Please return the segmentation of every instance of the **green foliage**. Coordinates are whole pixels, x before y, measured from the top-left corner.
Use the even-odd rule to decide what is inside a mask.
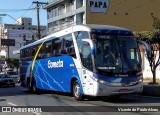
[[[160,18],[153,16],[152,15],[153,21],[152,25],[154,29],[160,30]]]
[[[6,58],[5,60],[9,66],[10,65],[11,65],[17,68],[19,67],[19,59],[15,58]]]
[[[134,34],[137,40],[144,40],[145,41],[150,40],[155,37],[156,34],[160,32],[158,30],[154,30],[152,31],[144,31],[138,32],[134,32]]]
[[[160,56],[156,55],[154,54],[158,54],[160,55],[160,28],[159,30],[147,31],[138,32],[134,32],[134,34],[137,39],[138,40],[142,40],[148,42],[149,46],[150,44],[151,52],[149,57],[147,57],[147,58],[149,62],[150,67],[152,72],[153,78],[153,84],[156,84],[156,69],[160,64]],[[157,60],[156,61],[156,56],[157,56]]]
[[[19,68],[19,59],[15,58],[12,58],[11,61],[12,65],[17,68]]]

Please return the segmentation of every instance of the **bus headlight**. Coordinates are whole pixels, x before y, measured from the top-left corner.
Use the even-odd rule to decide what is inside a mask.
[[[106,81],[99,79],[98,82],[105,85],[109,85],[110,84]]]
[[[109,82],[108,82],[104,80],[99,79],[94,77],[90,77],[95,81],[105,85],[109,85]]]
[[[138,80],[140,81],[138,82],[143,82],[143,78],[142,78]]]

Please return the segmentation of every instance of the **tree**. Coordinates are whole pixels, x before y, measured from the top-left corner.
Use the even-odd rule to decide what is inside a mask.
[[[160,30],[160,18],[153,16],[152,17],[153,21],[152,26],[154,29]]]
[[[12,58],[11,61],[12,65],[16,68],[18,74],[19,63],[19,59],[15,58]]]
[[[153,20],[152,25],[152,26],[154,29],[153,31],[149,31],[137,32],[134,33],[137,38],[137,39],[146,41],[150,46],[151,50],[150,56],[148,57],[147,58],[149,62],[153,77],[153,84],[156,84],[156,70],[157,68],[160,64],[160,18],[156,17],[152,15]]]
[[[149,57],[146,58],[148,59],[151,70],[153,77],[153,84],[156,84],[156,70],[159,65],[160,65],[160,33],[156,31],[152,32],[147,32],[135,33],[136,38],[147,42],[150,46],[151,50]],[[145,34],[146,33],[148,34]]]
[[[153,76],[153,84],[156,84],[156,70],[157,68],[160,64],[160,35],[156,33],[155,32],[155,36],[151,39],[148,41],[150,42],[148,42],[151,48],[151,53],[149,58],[148,56],[148,59],[151,69]]]
[[[7,58],[4,60],[8,63],[7,64],[12,66],[16,68],[16,69],[18,73],[19,63],[19,59],[15,58]]]

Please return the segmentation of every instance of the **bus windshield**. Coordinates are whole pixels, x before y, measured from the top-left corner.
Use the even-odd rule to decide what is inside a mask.
[[[101,73],[103,72],[114,73],[118,74],[119,73],[123,74],[122,73],[127,74],[139,72],[141,69],[141,59],[139,50],[138,50],[136,41],[134,37],[132,36],[123,36],[117,35],[119,36],[111,35],[96,35],[96,39],[95,43],[96,49],[95,61],[97,72]]]

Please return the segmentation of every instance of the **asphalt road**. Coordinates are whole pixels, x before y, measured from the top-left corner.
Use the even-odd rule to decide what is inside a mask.
[[[114,115],[118,114],[129,115],[127,114],[148,115],[156,114],[158,115],[160,112],[154,112],[153,111],[153,110],[157,111],[157,106],[159,106],[159,111],[160,111],[160,97],[141,96],[139,95],[127,95],[123,96],[119,99],[109,98],[100,97],[95,99],[87,99],[83,101],[76,101],[70,94],[64,93],[54,92],[48,91],[42,92],[42,94],[37,95],[32,93],[18,85],[15,87],[9,87],[11,88],[5,87],[1,87],[0,90],[0,104],[1,108],[6,106],[9,107],[26,106],[24,107],[38,106],[40,109],[42,106],[42,110],[46,110],[46,107],[48,112],[42,112],[42,113],[39,111],[27,113],[11,113],[7,112],[3,113],[1,111],[0,115],[52,115],[63,114],[68,115],[72,114],[75,115],[84,114],[88,115],[95,114],[93,115],[107,114],[111,115],[110,114]],[[146,109],[149,110],[147,109],[152,108],[151,112],[146,112],[145,108]],[[136,109],[135,112],[128,112],[133,109]],[[122,112],[122,110],[128,111],[126,112]],[[137,111],[141,111],[142,112],[137,112]]]

